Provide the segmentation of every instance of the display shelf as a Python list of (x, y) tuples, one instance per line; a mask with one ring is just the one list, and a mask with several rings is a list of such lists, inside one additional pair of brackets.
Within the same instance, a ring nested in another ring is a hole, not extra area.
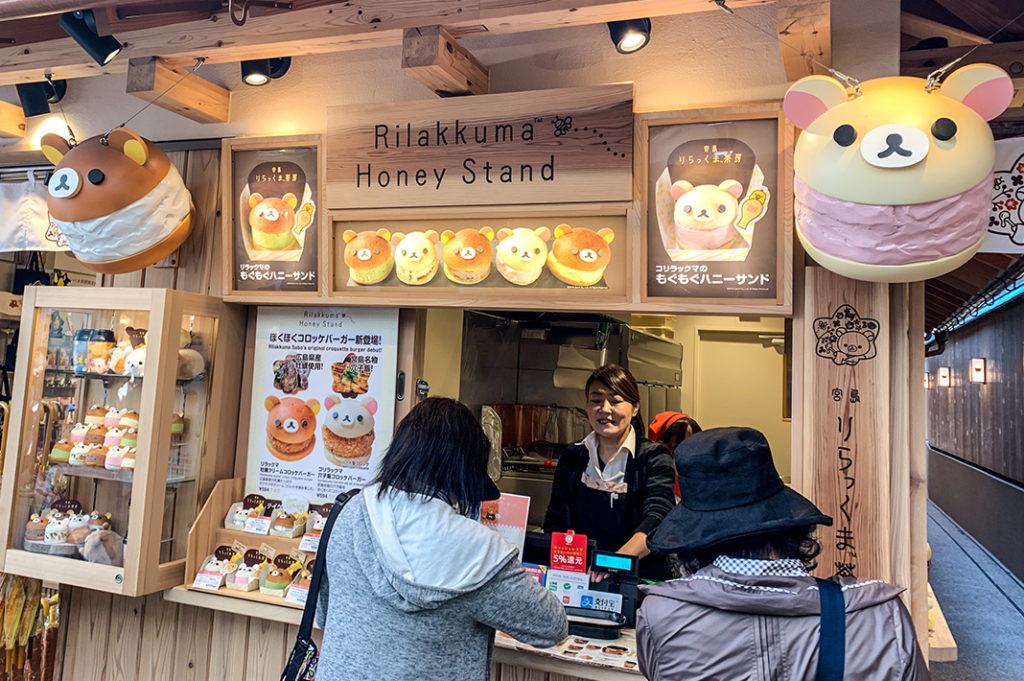
[[(50, 374), (62, 375), (77, 378), (86, 378), (103, 381), (116, 380), (126, 381), (134, 379), (129, 375), (106, 372), (102, 373), (90, 372), (76, 372), (72, 370), (52, 368), (46, 368), (45, 373)], [(203, 382), (207, 379), (205, 374), (201, 374), (195, 377), (186, 379), (175, 379), (176, 384), (181, 385), (191, 383)], [(142, 381), (145, 377), (134, 377), (135, 381)]]
[(929, 627), (928, 636), (928, 656), (929, 662), (947, 662), (956, 661), (958, 657), (958, 648), (930, 584), (928, 584), (927, 590), (929, 602), (929, 619), (934, 621), (934, 625)]
[(109, 470), (105, 468), (81, 465), (82, 466), (74, 466), (66, 464), (51, 464), (50, 468), (59, 474), (76, 477), (99, 479), (131, 483), (134, 475), (133, 470), (127, 469)]
[(171, 602), (272, 621), (298, 625), (302, 617), (302, 609), (284, 602), (283, 599), (263, 596), (257, 592), (256, 595), (269, 600), (262, 600), (242, 598), (224, 598), (221, 592), (194, 590), (183, 585), (171, 588), (163, 593), (164, 599)]

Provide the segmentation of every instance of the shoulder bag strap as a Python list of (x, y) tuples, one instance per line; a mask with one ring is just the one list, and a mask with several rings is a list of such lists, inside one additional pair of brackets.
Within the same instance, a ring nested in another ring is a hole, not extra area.
[(844, 677), (845, 653), (845, 605), (841, 586), (834, 581), (815, 578), (818, 586), (821, 606), (821, 617), (819, 651), (815, 681), (841, 681)]
[(302, 641), (310, 639), (318, 600), (327, 547), (332, 528), (338, 515), (350, 499), (359, 493), (359, 489), (354, 489), (347, 492), (339, 493), (336, 498), (324, 527), (321, 533), (309, 589), (298, 634), (298, 640)]

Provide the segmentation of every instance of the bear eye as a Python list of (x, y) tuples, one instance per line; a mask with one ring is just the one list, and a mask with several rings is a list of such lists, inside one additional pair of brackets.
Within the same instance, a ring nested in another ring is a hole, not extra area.
[(539, 248), (535, 248), (534, 251), (534, 253), (539, 255), (540, 251), (541, 252)]
[(363, 422), (364, 418), (362, 415), (360, 415), (357, 417), (357, 421), (359, 422)]
[(719, 213), (722, 213), (726, 212), (727, 208), (724, 204), (720, 204), (717, 209)]
[(478, 246), (476, 250), (477, 250), (477, 252), (482, 254), (484, 251), (484, 250), (482, 246)]
[(579, 253), (579, 249), (578, 249), (574, 247), (574, 248), (571, 249), (571, 253), (574, 255), (576, 255)]
[(339, 414), (338, 412), (334, 412), (332, 415), (332, 417), (335, 421), (336, 420), (339, 418)]
[(847, 147), (853, 144), (857, 137), (856, 131), (851, 124), (843, 124), (836, 128), (833, 134), (834, 141), (840, 146)]
[(516, 246), (512, 246), (510, 250), (511, 250), (512, 253), (517, 253), (518, 251), (517, 247)]
[(406, 257), (407, 253), (406, 249), (402, 249), (401, 251), (401, 255)]
[(604, 251), (603, 250), (599, 250), (597, 253), (599, 257), (603, 257), (604, 253)]
[(91, 169), (87, 175), (89, 182), (95, 185), (99, 185), (104, 181), (105, 177), (104, 173), (99, 169)]
[(931, 127), (931, 133), (937, 140), (946, 141), (952, 139), (955, 135), (957, 131), (957, 127), (954, 121), (948, 118), (943, 117), (936, 120)]
[(308, 427), (308, 422), (305, 420), (303, 420), (301, 425), (304, 428)]
[(422, 252), (425, 256), (428, 252), (428, 248), (424, 247)]
[(689, 214), (692, 212), (692, 206), (688, 205), (684, 205), (683, 209), (684, 213)]
[(374, 248), (372, 252), (375, 254), (375, 255), (380, 253), (380, 252), (379, 248)]
[(282, 420), (278, 419), (276, 420), (275, 421), (275, 426), (277, 427), (281, 427), (281, 421)]

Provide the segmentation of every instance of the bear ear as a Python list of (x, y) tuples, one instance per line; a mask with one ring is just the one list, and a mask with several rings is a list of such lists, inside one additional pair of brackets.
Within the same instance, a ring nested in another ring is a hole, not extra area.
[(346, 244), (357, 236), (357, 233), (353, 230), (345, 230), (343, 233), (343, 240)]
[(52, 133), (48, 133), (43, 136), (40, 141), (41, 150), (48, 161), (54, 165), (58, 165), (62, 159), (72, 148), (69, 142), (64, 138), (59, 135)]
[(677, 201), (683, 195), (693, 190), (694, 186), (689, 182), (685, 180), (681, 180), (674, 183), (670, 189), (670, 193), (673, 199)]
[(940, 90), (942, 94), (961, 102), (976, 112), (986, 121), (993, 119), (1006, 110), (1014, 95), (1013, 84), (1008, 74), (1000, 68), (991, 64), (979, 63), (968, 65), (956, 70), (943, 81)]
[(499, 241), (503, 240), (513, 235), (513, 231), (508, 228), (501, 228), (497, 233), (497, 237)]
[(259, 193), (254, 193), (249, 196), (248, 203), (250, 208), (254, 207), (258, 204), (263, 201), (263, 196)]
[(551, 232), (549, 228), (545, 227), (539, 227), (533, 230), (534, 234), (538, 237), (543, 241), (547, 242), (551, 237)]
[(571, 232), (572, 230), (571, 226), (563, 223), (556, 226), (554, 231), (554, 235), (556, 239), (561, 237)]
[(400, 232), (396, 232), (391, 235), (390, 241), (392, 245), (397, 247), (400, 242), (405, 238), (405, 234)]
[(126, 156), (140, 165), (145, 165), (149, 158), (149, 151), (146, 142), (138, 135), (132, 131), (126, 128), (116, 128), (108, 134), (108, 142), (110, 146), (121, 151)]
[(318, 414), (320, 410), (320, 403), (315, 399), (307, 400), (306, 405), (310, 408), (314, 415)]
[(390, 241), (391, 237), (390, 231), (384, 228), (376, 230), (376, 235), (382, 238), (387, 241)]
[(489, 226), (484, 226), (479, 229), (479, 232), (483, 235), (489, 240), (492, 240), (494, 237), (494, 230)]
[(265, 400), (264, 404), (266, 409), (269, 411), (271, 410), (280, 403), (279, 397), (274, 396), (268, 396)]
[(378, 409), (378, 403), (373, 397), (364, 399), (362, 403), (364, 407), (371, 415), (376, 413)]
[(795, 126), (801, 129), (806, 129), (818, 118), (828, 110), (847, 101), (848, 97), (845, 87), (838, 81), (832, 77), (821, 75), (813, 75), (801, 79), (788, 89), (784, 99), (783, 109), (786, 116)]
[(295, 194), (289, 192), (285, 194), (282, 198), (282, 200), (289, 204), (293, 209), (297, 206), (298, 200)]
[(734, 198), (738, 200), (742, 192), (742, 184), (736, 180), (728, 179), (719, 184), (719, 188), (729, 194)]
[(602, 228), (597, 231), (597, 234), (609, 244), (614, 240), (615, 234), (613, 230), (609, 228)]
[(437, 231), (433, 230), (428, 230), (424, 232), (424, 237), (433, 243), (437, 244), (440, 239)]
[(446, 244), (454, 237), (456, 233), (451, 230), (444, 230), (441, 235), (441, 243)]
[(325, 409), (330, 409), (336, 404), (341, 403), (337, 400), (335, 400), (333, 396), (328, 396), (324, 401), (324, 405)]

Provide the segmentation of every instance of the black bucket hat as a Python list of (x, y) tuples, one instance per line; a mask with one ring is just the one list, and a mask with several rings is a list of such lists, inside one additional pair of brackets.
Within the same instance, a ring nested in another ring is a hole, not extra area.
[(647, 539), (648, 546), (656, 553), (688, 552), (731, 541), (812, 525), (831, 525), (833, 521), (802, 495), (785, 486), (774, 465), (769, 445), (763, 434), (753, 428), (731, 427), (710, 429), (694, 434), (678, 445), (675, 452), (681, 500)]

